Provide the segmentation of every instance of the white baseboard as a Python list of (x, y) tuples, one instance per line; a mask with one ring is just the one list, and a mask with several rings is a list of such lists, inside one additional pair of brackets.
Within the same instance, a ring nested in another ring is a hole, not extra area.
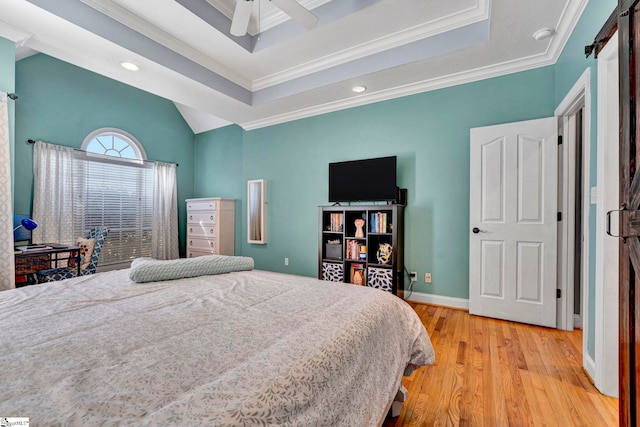
[(469, 310), (469, 303), (468, 299), (457, 298), (453, 297), (443, 296), (418, 292), (414, 291), (410, 293), (405, 291), (405, 298), (410, 301), (425, 303), (443, 306), (460, 309)]
[(581, 315), (577, 314), (574, 314), (573, 316), (574, 322), (573, 326), (577, 329), (583, 329), (582, 326), (582, 319)]
[(584, 352), (583, 359), (583, 367), (585, 371), (589, 376), (592, 382), (596, 383), (595, 382), (596, 375), (595, 362), (587, 353), (588, 352)]

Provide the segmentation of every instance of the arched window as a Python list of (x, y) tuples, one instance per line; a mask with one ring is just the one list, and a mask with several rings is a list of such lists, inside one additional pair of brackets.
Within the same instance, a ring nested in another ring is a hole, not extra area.
[(92, 153), (100, 154), (128, 159), (146, 160), (146, 154), (141, 144), (130, 134), (122, 130), (114, 128), (102, 128), (94, 131), (85, 137), (82, 146), (82, 150)]
[(128, 262), (137, 257), (150, 256), (152, 251), (153, 189), (154, 176), (152, 163), (146, 162), (146, 154), (142, 146), (134, 136), (122, 130), (113, 128), (100, 128), (86, 136), (81, 147), (87, 153), (78, 160), (77, 186), (74, 193), (79, 202), (74, 205), (74, 230), (80, 237), (93, 227), (105, 226), (110, 229), (101, 253), (100, 263), (102, 267)]

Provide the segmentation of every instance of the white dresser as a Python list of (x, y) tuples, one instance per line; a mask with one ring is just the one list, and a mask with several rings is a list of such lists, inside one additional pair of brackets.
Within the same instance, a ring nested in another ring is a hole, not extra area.
[(186, 199), (187, 215), (186, 254), (188, 258), (211, 254), (234, 255), (234, 238), (235, 200), (219, 198)]

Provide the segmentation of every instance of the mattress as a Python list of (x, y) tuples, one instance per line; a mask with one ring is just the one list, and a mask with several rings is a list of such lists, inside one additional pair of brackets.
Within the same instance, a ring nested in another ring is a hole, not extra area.
[(0, 292), (0, 416), (29, 418), (31, 426), (137, 425), (142, 426), (257, 426), (261, 425), (366, 426), (379, 425), (399, 386), (404, 367), (431, 364), (435, 356), (429, 338), (419, 318), (407, 303), (385, 291), (297, 276), (255, 270), (158, 282), (133, 283), (126, 269)]

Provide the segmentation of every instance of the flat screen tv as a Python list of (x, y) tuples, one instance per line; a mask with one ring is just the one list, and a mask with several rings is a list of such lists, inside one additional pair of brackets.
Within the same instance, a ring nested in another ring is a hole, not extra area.
[(387, 201), (395, 203), (397, 196), (396, 171), (397, 156), (385, 157), (339, 162), (329, 164), (329, 202)]

